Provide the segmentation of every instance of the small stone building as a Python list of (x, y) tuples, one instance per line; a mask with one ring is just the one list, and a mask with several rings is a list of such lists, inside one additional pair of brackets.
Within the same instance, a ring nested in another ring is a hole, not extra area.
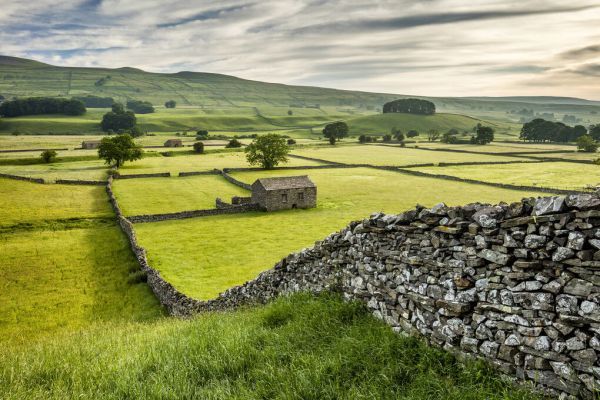
[(311, 208), (316, 207), (317, 193), (317, 187), (308, 176), (292, 176), (288, 177), (262, 178), (255, 181), (252, 185), (252, 203), (257, 203), (263, 209), (267, 211), (272, 211), (297, 208)]
[(183, 144), (181, 139), (169, 139), (164, 143), (164, 147), (183, 147)]
[(88, 141), (83, 141), (81, 145), (81, 148), (84, 149), (97, 149), (99, 146), (101, 142), (102, 141), (95, 140), (92, 140)]

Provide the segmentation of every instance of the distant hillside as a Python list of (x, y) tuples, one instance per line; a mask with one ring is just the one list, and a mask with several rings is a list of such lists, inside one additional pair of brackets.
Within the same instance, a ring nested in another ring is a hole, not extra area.
[(392, 113), (358, 117), (347, 120), (351, 135), (364, 134), (388, 134), (393, 127), (397, 127), (405, 133), (409, 130), (415, 129), (422, 134), (432, 129), (434, 129), (444, 132), (450, 129), (454, 128), (460, 131), (470, 131), (477, 123), (482, 121), (477, 119), (461, 115), (439, 113), (432, 116), (425, 116), (408, 114)]
[(208, 108), (264, 106), (308, 106), (351, 107), (358, 111), (371, 112), (381, 108), (385, 102), (398, 98), (417, 97), (433, 101), (439, 111), (514, 120), (519, 118), (506, 114), (511, 110), (525, 107), (547, 112), (579, 112), (587, 116), (593, 110), (600, 110), (600, 102), (562, 97), (470, 97), (464, 98), (416, 96), (350, 91), (304, 86), (295, 86), (254, 81), (221, 74), (184, 71), (170, 74), (152, 73), (129, 67), (112, 69), (106, 68), (84, 68), (58, 67), (31, 60), (0, 55), (0, 94), (6, 97), (41, 96), (70, 96), (87, 94), (113, 97), (118, 100), (136, 99), (148, 101), (159, 106), (172, 99), (181, 107), (190, 106)]

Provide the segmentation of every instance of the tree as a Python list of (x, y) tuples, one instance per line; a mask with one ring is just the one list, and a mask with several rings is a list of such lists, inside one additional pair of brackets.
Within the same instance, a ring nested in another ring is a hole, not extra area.
[(117, 132), (130, 131), (136, 126), (137, 121), (136, 117), (134, 113), (130, 111), (124, 111), (122, 104), (118, 103), (114, 103), (112, 106), (112, 111), (105, 114), (102, 119), (101, 124), (102, 130), (106, 132), (111, 131)]
[(125, 112), (123, 104), (118, 102), (116, 102), (112, 104), (111, 108), (112, 112), (119, 114)]
[(597, 141), (600, 140), (600, 124), (596, 124), (598, 125), (591, 125), (589, 129), (589, 134), (593, 139)]
[(289, 116), (293, 115), (293, 111), (292, 110), (288, 110), (287, 113)]
[(287, 140), (287, 144), (290, 145), (294, 145), (296, 144), (296, 140), (291, 138)]
[(435, 104), (430, 101), (412, 98), (402, 99), (392, 101), (384, 104), (383, 109), (383, 113), (405, 113), (423, 115), (431, 115), (435, 114), (436, 109)]
[(478, 123), (475, 130), (476, 134), (472, 139), (473, 144), (479, 144), (484, 145), (489, 143), (494, 140), (494, 129), (488, 126), (484, 126)]
[(441, 142), (450, 144), (454, 144), (458, 143), (458, 139), (455, 134), (451, 131), (453, 130), (449, 130), (442, 135)]
[(200, 154), (202, 154), (204, 151), (204, 144), (201, 142), (195, 142), (193, 145), (194, 152)]
[(231, 139), (227, 145), (224, 147), (229, 148), (240, 148), (242, 145), (242, 143), (238, 141), (238, 140), (234, 138), (235, 139)]
[(199, 140), (204, 140), (208, 139), (209, 135), (209, 132), (206, 130), (197, 130), (196, 135), (196, 139)]
[(369, 138), (365, 135), (363, 134), (358, 137), (359, 144), (360, 143), (365, 143), (367, 142), (367, 138)]
[(165, 102), (164, 106), (166, 107), (164, 108), (176, 108), (176, 101), (172, 100), (168, 100), (170, 101)]
[(401, 130), (395, 127), (393, 127), (390, 131), (391, 134), (393, 138), (400, 142), (404, 140), (405, 138), (405, 137)]
[(392, 136), (388, 134), (383, 136), (383, 142), (391, 142), (392, 140)]
[(79, 100), (77, 100), (71, 99), (64, 104), (63, 109), (64, 114), (73, 116), (77, 116), (82, 115), (86, 113), (86, 108), (83, 102)]
[(124, 164), (124, 162), (137, 160), (142, 158), (143, 154), (143, 149), (134, 142), (132, 137), (128, 134), (124, 134), (113, 137), (107, 137), (103, 138), (98, 148), (98, 152), (99, 158), (104, 159), (107, 165), (114, 164), (118, 168)]
[(428, 137), (428, 141), (433, 142), (437, 140), (440, 136), (440, 132), (434, 129), (432, 129), (428, 131), (427, 136)]
[(409, 130), (407, 133), (407, 137), (410, 138), (416, 137), (419, 136), (419, 132), (415, 130)]
[(132, 100), (128, 100), (126, 104), (127, 109), (134, 111), (135, 113), (142, 114), (154, 113), (155, 112), (154, 108), (152, 104), (146, 101)]
[(287, 162), (287, 155), (290, 150), (284, 138), (275, 134), (268, 134), (256, 138), (245, 150), (247, 160), (250, 165), (259, 165), (266, 170), (274, 167), (281, 163)]
[(588, 152), (593, 153), (597, 151), (599, 146), (598, 142), (597, 142), (589, 135), (582, 135), (584, 136), (580, 136), (577, 140), (577, 143), (578, 151), (584, 152)]
[(331, 123), (326, 125), (322, 132), (324, 136), (329, 139), (330, 144), (335, 145), (336, 141), (348, 136), (348, 126), (345, 122), (339, 121), (341, 122), (337, 122)]
[(41, 160), (45, 163), (50, 163), (55, 161), (57, 156), (57, 152), (54, 150), (44, 150), (40, 155)]

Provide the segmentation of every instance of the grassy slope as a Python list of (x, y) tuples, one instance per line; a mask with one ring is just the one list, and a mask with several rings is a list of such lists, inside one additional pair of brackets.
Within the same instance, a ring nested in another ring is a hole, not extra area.
[(215, 199), (219, 197), (229, 203), (231, 196), (248, 196), (249, 192), (230, 183), (220, 176), (193, 176), (187, 177), (166, 179), (162, 178), (156, 178), (125, 180), (116, 180), (113, 185), (115, 194), (118, 198), (121, 209), (125, 215), (153, 214), (174, 212), (190, 210), (209, 209), (215, 208)]
[(516, 158), (498, 155), (474, 154), (434, 151), (429, 151), (417, 149), (374, 145), (365, 146), (355, 145), (349, 146), (332, 146), (309, 148), (300, 148), (292, 152), (292, 154), (317, 158), (330, 161), (353, 164), (367, 163), (374, 165), (393, 165), (397, 166), (404, 165), (428, 163), (451, 162), (507, 161), (516, 160)]
[(131, 253), (128, 242), (116, 225), (103, 187), (47, 185), (0, 179), (0, 342), (14, 345), (78, 329), (99, 321), (127, 321), (152, 319), (161, 315), (161, 311), (149, 288), (138, 280), (128, 281), (139, 267)]
[(460, 131), (466, 130), (470, 131), (480, 120), (462, 115), (438, 113), (432, 116), (424, 116), (400, 113), (388, 113), (357, 117), (347, 120), (350, 130), (350, 135), (369, 134), (388, 134), (393, 127), (397, 127), (405, 133), (409, 130), (417, 130), (424, 137), (426, 132), (432, 129), (436, 129), (442, 132), (454, 128)]
[(83, 228), (66, 226), (46, 225), (34, 230), (21, 231), (13, 228), (10, 233), (3, 233), (0, 245), (0, 341), (14, 345), (22, 343), (27, 344), (34, 340), (87, 327), (93, 323), (103, 321), (129, 321), (154, 319), (162, 314), (155, 298), (145, 283), (138, 281), (129, 282), (130, 274), (139, 268), (130, 251), (128, 242), (113, 221), (100, 224), (88, 224)]
[(318, 187), (318, 207), (310, 210), (292, 210), (270, 213), (252, 213), (153, 223), (137, 224), (135, 228), (142, 245), (147, 249), (151, 265), (160, 270), (165, 278), (185, 293), (198, 298), (207, 299), (232, 286), (253, 278), (261, 271), (271, 268), (279, 260), (291, 252), (311, 246), (314, 242), (343, 227), (352, 220), (361, 219), (376, 211), (399, 212), (412, 208), (417, 203), (431, 206), (441, 201), (454, 205), (477, 201), (497, 202), (501, 200), (514, 201), (537, 193), (520, 192), (426, 178), (420, 178), (393, 172), (362, 168), (325, 170), (244, 172), (233, 174), (237, 178), (251, 184), (257, 177), (308, 174)]
[(0, 225), (10, 225), (20, 223), (37, 223), (47, 220), (79, 218), (109, 217), (113, 215), (105, 196), (104, 187), (90, 186), (42, 185), (6, 179), (0, 179)]
[(306, 294), (280, 299), (268, 306), (229, 313), (206, 314), (187, 321), (170, 319), (150, 324), (134, 324), (104, 327), (35, 347), (23, 352), (0, 350), (0, 397), (7, 400), (97, 398), (108, 399), (140, 398), (147, 399), (267, 399), (399, 399), (535, 399), (534, 395), (523, 390), (517, 390), (501, 380), (481, 363), (460, 363), (447, 353), (430, 347), (415, 338), (403, 338), (375, 319), (356, 303), (345, 303), (332, 296), (311, 297)]
[(600, 184), (600, 169), (597, 165), (587, 164), (571, 164), (559, 162), (552, 162), (548, 163), (522, 164), (493, 165), (485, 166), (485, 168), (476, 168), (465, 166), (415, 168), (416, 170), (435, 174), (441, 174), (498, 183), (578, 190), (582, 190), (589, 185), (595, 186)]

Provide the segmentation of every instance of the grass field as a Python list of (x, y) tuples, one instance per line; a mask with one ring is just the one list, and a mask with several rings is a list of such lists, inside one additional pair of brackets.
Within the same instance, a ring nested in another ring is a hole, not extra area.
[[(127, 163), (120, 169), (120, 173), (126, 174), (169, 172), (173, 175), (187, 171), (197, 171), (210, 170), (216, 168), (226, 168), (249, 167), (243, 151), (235, 152), (211, 154), (198, 154), (186, 156), (164, 157), (145, 158), (138, 161)], [(319, 165), (319, 163), (291, 158), (285, 166)]]
[(103, 187), (90, 186), (43, 185), (0, 178), (0, 341), (13, 345), (28, 344), (33, 340), (45, 338), (83, 328), (97, 321), (113, 321), (144, 320), (161, 315), (160, 307), (147, 286), (136, 282), (128, 283), (129, 274), (138, 268), (125, 237), (117, 227)]
[(109, 167), (101, 160), (92, 160), (88, 161), (74, 161), (60, 162), (48, 164), (20, 165), (0, 165), (0, 173), (5, 173), (29, 177), (42, 178), (47, 181), (53, 182), (57, 179), (71, 179), (94, 180), (106, 180)]
[(128, 282), (129, 274), (139, 268), (126, 239), (114, 222), (90, 224), (87, 228), (76, 228), (64, 230), (56, 230), (51, 227), (29, 231), (13, 230), (0, 236), (0, 320), (0, 341), (13, 345), (28, 344), (33, 340), (46, 338), (88, 327), (93, 323), (105, 321), (128, 321), (153, 319), (161, 315), (161, 310), (149, 287), (143, 282)]
[(407, 147), (413, 147), (416, 145), (420, 148), (445, 149), (452, 149), (469, 151), (474, 152), (512, 153), (526, 153), (535, 152), (556, 151), (561, 150), (567, 152), (572, 152), (576, 151), (576, 147), (571, 145), (549, 144), (530, 143), (525, 144), (505, 142), (493, 142), (486, 145), (458, 144), (450, 144), (438, 142), (429, 142), (421, 139), (417, 144), (408, 144)]
[(112, 215), (112, 211), (105, 195), (104, 188), (99, 186), (46, 185), (34, 184), (32, 183), (0, 178), (0, 225), (6, 225), (15, 224), (19, 222), (38, 222), (46, 220), (81, 218), (108, 217)]
[(362, 306), (330, 296), (293, 295), (265, 306), (228, 313), (208, 313), (189, 320), (165, 319), (155, 323), (107, 325), (23, 351), (0, 349), (0, 397), (7, 400), (42, 399), (188, 399), (417, 399), (444, 400), (448, 399), (531, 400), (538, 397), (522, 389), (517, 389), (503, 381), (485, 364), (471, 362), (461, 363), (448, 353), (431, 347), (419, 340), (394, 334), (387, 325), (371, 316)]
[(124, 215), (154, 214), (175, 212), (188, 210), (209, 209), (215, 208), (215, 199), (219, 197), (229, 203), (231, 196), (248, 196), (249, 192), (228, 182), (221, 176), (210, 175), (204, 176), (138, 179), (126, 180), (114, 180), (113, 187)]
[(396, 166), (428, 163), (453, 162), (511, 161), (518, 160), (517, 158), (504, 156), (497, 156), (481, 154), (471, 154), (436, 151), (431, 151), (416, 149), (376, 145), (362, 146), (357, 145), (347, 146), (338, 146), (332, 147), (324, 147), (300, 149), (294, 150), (292, 154), (311, 157), (329, 161), (351, 164), (392, 165)]
[(135, 228), (142, 245), (147, 249), (151, 265), (159, 270), (164, 277), (178, 289), (193, 297), (207, 299), (232, 286), (253, 278), (261, 271), (271, 268), (279, 260), (291, 252), (310, 246), (327, 235), (344, 227), (352, 220), (361, 219), (376, 211), (399, 212), (412, 208), (418, 203), (430, 206), (442, 201), (455, 205), (476, 201), (496, 202), (517, 200), (536, 193), (520, 192), (411, 176), (399, 173), (364, 168), (327, 170), (250, 172), (234, 173), (236, 178), (249, 183), (260, 177), (308, 174), (318, 187), (318, 207), (310, 210), (291, 210), (272, 213), (252, 213), (153, 223), (136, 224)]
[(550, 162), (546, 163), (520, 164), (490, 165), (483, 168), (474, 168), (470, 166), (461, 166), (414, 168), (416, 170), (429, 173), (448, 175), (491, 182), (564, 189), (582, 190), (589, 185), (600, 185), (600, 167), (596, 165), (579, 164), (558, 162)]

